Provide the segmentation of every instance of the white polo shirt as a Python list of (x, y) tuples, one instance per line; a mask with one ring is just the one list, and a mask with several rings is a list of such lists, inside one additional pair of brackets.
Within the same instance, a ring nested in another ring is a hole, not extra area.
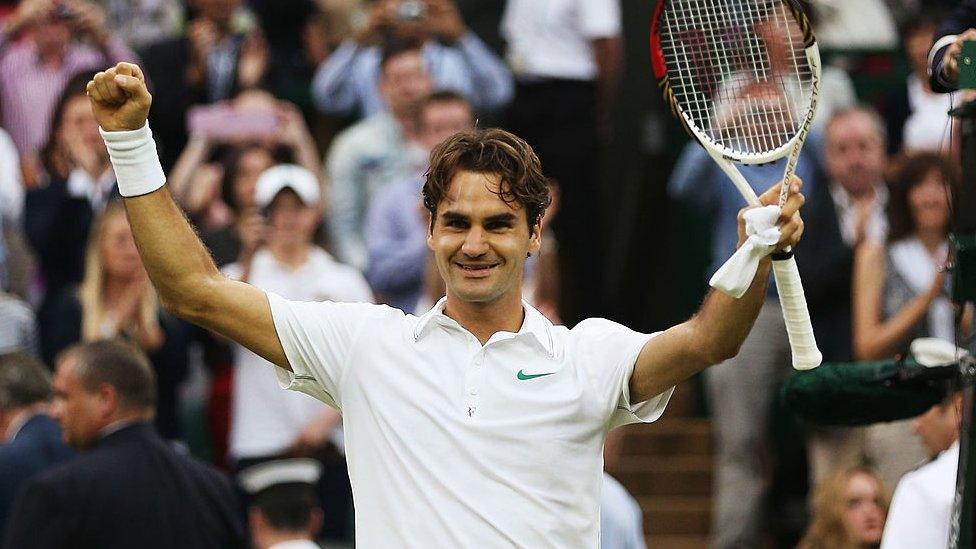
[(959, 458), (959, 444), (957, 440), (951, 447), (929, 463), (904, 475), (898, 483), (893, 496), (886, 521), (880, 549), (948, 548), (951, 517)]
[(568, 79), (592, 81), (597, 77), (597, 65), (591, 45), (592, 40), (617, 36), (621, 33), (621, 20), (619, 0), (508, 0), (501, 22), (501, 32), (508, 44), (506, 58), (515, 76)]
[[(234, 345), (234, 369), (229, 450), (234, 459), (266, 457), (280, 453), (293, 443), (305, 425), (325, 409), (321, 402), (306, 395), (282, 391), (275, 384), (274, 366), (241, 345)], [(322, 301), (373, 302), (369, 286), (360, 272), (352, 267), (339, 263), (321, 248), (312, 247), (304, 264), (297, 268), (292, 268), (279, 262), (267, 249), (258, 250), (252, 259), (248, 282), (259, 288), (295, 299), (309, 301)], [(224, 274), (233, 279), (240, 279), (242, 267), (238, 262), (223, 267)], [(342, 443), (341, 428), (332, 437), (340, 448)]]
[(276, 369), (283, 387), (305, 392), (339, 408), (343, 414), (347, 457), (355, 501), (357, 546), (367, 548), (408, 547), (597, 547), (599, 543), (599, 506), (602, 477), (602, 449), (606, 432), (614, 426), (641, 421), (652, 422), (661, 416), (674, 388), (634, 407), (629, 402), (629, 379), (638, 353), (650, 337), (604, 319), (588, 319), (571, 330), (553, 325), (526, 303), (525, 319), (519, 333), (496, 332), (485, 345), (443, 313), (444, 299), (422, 317), (409, 316), (392, 307), (357, 304), (291, 302), (268, 292), (276, 330), (294, 373)]

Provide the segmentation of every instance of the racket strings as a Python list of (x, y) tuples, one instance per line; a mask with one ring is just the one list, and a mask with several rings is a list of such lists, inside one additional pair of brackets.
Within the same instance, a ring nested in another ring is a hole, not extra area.
[(797, 21), (781, 0), (711, 0), (672, 0), (665, 11), (661, 27), (661, 47), (674, 97), (689, 123), (718, 145), (744, 153), (766, 153), (784, 146), (800, 131), (813, 91), (813, 75), (803, 47), (802, 33)]

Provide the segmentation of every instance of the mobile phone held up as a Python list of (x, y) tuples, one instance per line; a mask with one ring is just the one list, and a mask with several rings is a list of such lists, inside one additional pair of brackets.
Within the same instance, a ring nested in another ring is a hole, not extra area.
[(278, 133), (280, 129), (279, 117), (275, 111), (269, 109), (253, 108), (242, 109), (222, 104), (191, 107), (188, 113), (188, 130), (191, 135), (201, 135), (212, 139), (233, 141), (242, 139), (271, 137)]

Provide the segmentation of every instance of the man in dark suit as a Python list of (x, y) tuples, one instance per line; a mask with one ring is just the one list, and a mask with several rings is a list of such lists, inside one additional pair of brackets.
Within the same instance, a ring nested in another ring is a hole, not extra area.
[[(806, 206), (804, 244), (796, 250), (796, 259), (803, 283), (815, 334), (825, 362), (844, 362), (852, 360), (851, 284), (855, 249), (864, 241), (883, 241), (886, 231), (885, 209), (887, 201), (887, 192), (884, 179), (886, 140), (884, 123), (874, 110), (863, 107), (853, 107), (836, 112), (827, 123), (824, 136), (824, 152), (825, 184), (812, 188)], [(835, 466), (850, 458), (849, 454), (860, 451), (856, 432), (850, 429), (816, 429), (811, 434), (809, 445), (811, 480), (818, 481)]]
[(151, 423), (156, 401), (155, 379), (147, 359), (135, 349), (119, 341), (103, 341), (81, 345), (66, 351), (58, 363), (54, 381), (55, 398), (53, 412), (63, 431), (65, 441), (84, 454), (60, 467), (35, 477), (22, 491), (11, 514), (3, 547), (7, 549), (72, 547), (83, 548), (206, 548), (243, 547), (244, 533), (234, 489), (227, 478), (209, 466), (176, 452), (154, 430)]
[(20, 352), (0, 355), (0, 442), (0, 502), (0, 539), (3, 538), (4, 526), (13, 500), (24, 483), (38, 474), (73, 456), (73, 452), (63, 443), (58, 425), (47, 413), (51, 394), (51, 382), (49, 374), (45, 366), (29, 355)]
[(933, 45), (929, 55), (929, 65), (930, 83), (933, 91), (943, 93), (954, 91), (958, 88), (958, 80), (959, 76), (958, 59), (964, 41), (976, 40), (976, 0), (963, 0), (942, 20), (935, 32)]

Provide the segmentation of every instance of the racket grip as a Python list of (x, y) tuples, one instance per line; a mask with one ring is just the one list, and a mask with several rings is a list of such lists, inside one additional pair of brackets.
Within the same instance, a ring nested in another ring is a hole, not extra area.
[(817, 346), (801, 281), (795, 258), (791, 256), (787, 259), (773, 261), (773, 269), (778, 291), (782, 311), (791, 348), (793, 367), (798, 370), (808, 370), (819, 366), (822, 360), (822, 355)]

